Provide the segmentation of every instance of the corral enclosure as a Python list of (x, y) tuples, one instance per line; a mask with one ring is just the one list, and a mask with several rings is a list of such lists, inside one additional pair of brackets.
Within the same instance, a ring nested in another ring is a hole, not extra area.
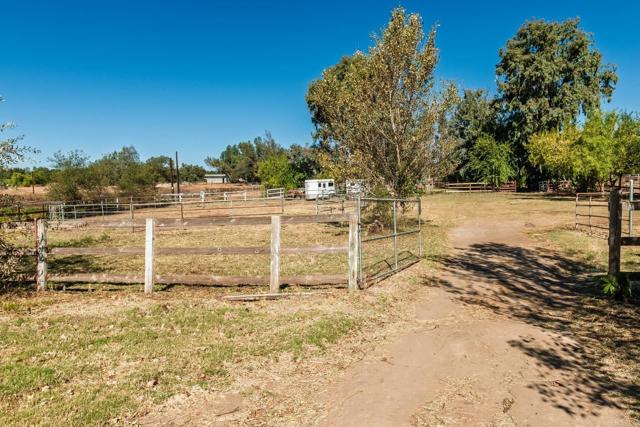
[[(421, 253), (420, 232), (420, 202), (415, 200), (372, 199), (352, 200), (341, 198), (317, 201), (285, 200), (282, 193), (277, 198), (249, 198), (246, 194), (226, 195), (223, 200), (181, 201), (139, 204), (122, 212), (84, 211), (81, 219), (49, 221), (47, 228), (47, 278), (58, 287), (94, 285), (98, 283), (123, 284), (139, 284), (144, 282), (145, 260), (145, 219), (155, 219), (155, 258), (153, 262), (155, 283), (166, 284), (266, 285), (273, 274), (273, 217), (281, 218), (278, 267), (279, 283), (293, 285), (346, 285), (348, 281), (349, 262), (349, 221), (351, 216), (361, 217), (357, 243), (362, 250), (357, 256), (357, 281), (362, 287), (418, 261)], [(11, 233), (12, 241), (25, 248), (36, 248), (35, 234), (29, 222)], [(25, 271), (28, 275), (35, 270), (34, 258), (25, 259)]]

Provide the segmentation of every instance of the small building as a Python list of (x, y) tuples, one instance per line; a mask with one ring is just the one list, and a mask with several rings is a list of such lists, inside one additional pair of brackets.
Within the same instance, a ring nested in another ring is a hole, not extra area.
[(205, 174), (205, 179), (207, 184), (224, 184), (229, 182), (229, 177), (225, 174)]
[(333, 179), (313, 179), (309, 180), (305, 180), (305, 184), (304, 191), (306, 200), (314, 200), (320, 198), (328, 198), (335, 195), (336, 193), (335, 183)]

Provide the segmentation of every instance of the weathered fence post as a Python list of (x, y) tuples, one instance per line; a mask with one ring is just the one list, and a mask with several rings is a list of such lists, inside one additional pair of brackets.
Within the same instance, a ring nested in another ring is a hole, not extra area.
[(608, 272), (611, 276), (620, 273), (621, 263), (621, 217), (620, 190), (617, 188), (613, 188), (610, 193), (609, 200), (609, 235), (608, 239), (609, 249), (609, 265)]
[(396, 200), (394, 200), (393, 203), (393, 231), (394, 235), (393, 240), (394, 262), (394, 266), (397, 271), (398, 267), (398, 259), (397, 236), (397, 211)]
[(271, 220), (272, 227), (271, 234), (271, 242), (270, 284), (270, 292), (275, 293), (280, 292), (280, 247), (281, 217), (277, 215), (272, 215)]
[(155, 277), (154, 264), (155, 230), (155, 220), (152, 218), (146, 218), (145, 241), (145, 256), (144, 287), (144, 292), (149, 293), (153, 292)]
[[(629, 234), (628, 232), (629, 237), (633, 237), (633, 216), (634, 210), (630, 208), (628, 212), (628, 216)], [(634, 191), (635, 193), (634, 184), (634, 180), (632, 179), (631, 178), (630, 183), (629, 201), (632, 202), (634, 201)]]
[(589, 196), (589, 233), (593, 234), (593, 230), (591, 226), (591, 204), (593, 201), (591, 196)]
[(356, 200), (356, 208), (358, 232), (357, 231), (358, 241), (358, 280), (362, 286), (364, 284), (363, 257), (362, 234), (362, 212), (361, 214), (362, 205), (361, 194), (359, 193)]
[(417, 197), (418, 207), (418, 253), (419, 257), (422, 257), (423, 247), (422, 249), (422, 244), (421, 223), (421, 218), (422, 210), (421, 199)]
[(184, 220), (184, 216), (183, 203), (181, 199), (180, 202), (180, 212), (181, 220)]
[(46, 219), (38, 219), (36, 222), (36, 239), (37, 237), (36, 246), (37, 266), (36, 281), (38, 291), (44, 291), (47, 287), (47, 234)]
[(358, 289), (358, 282), (359, 240), (359, 232), (358, 215), (354, 213), (350, 216), (349, 221), (348, 264), (349, 268), (348, 283), (348, 290), (353, 291)]

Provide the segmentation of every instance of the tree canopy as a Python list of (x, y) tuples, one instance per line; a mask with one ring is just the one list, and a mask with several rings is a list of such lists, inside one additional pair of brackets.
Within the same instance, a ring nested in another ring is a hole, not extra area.
[(505, 131), (504, 137), (511, 143), (521, 175), (526, 177), (527, 172), (533, 172), (527, 163), (526, 144), (532, 135), (545, 131), (550, 131), (575, 124), (579, 116), (599, 107), (602, 99), (610, 100), (618, 79), (615, 67), (604, 63), (600, 52), (595, 48), (592, 36), (579, 27), (580, 22), (577, 18), (559, 22), (549, 22), (542, 20), (533, 20), (525, 23), (499, 52), (500, 60), (496, 68), (498, 91), (497, 101), (500, 106), (501, 121)]
[(269, 157), (279, 155), (285, 152), (280, 145), (279, 146), (268, 131), (264, 137), (258, 137), (251, 141), (246, 141), (231, 145), (228, 145), (219, 157), (207, 157), (204, 162), (214, 168), (217, 172), (226, 174), (231, 182), (256, 182), (258, 177), (258, 164)]
[(582, 126), (574, 125), (567, 125), (560, 129), (540, 133), (533, 136), (527, 146), (531, 163), (554, 177), (573, 180), (583, 189), (593, 188), (606, 183), (615, 184), (623, 175), (640, 173), (640, 119), (636, 116), (626, 113), (610, 112), (604, 113), (599, 110), (593, 110), (588, 116), (586, 121)]
[(367, 53), (358, 52), (325, 71), (320, 79), (310, 85), (307, 95), (307, 101), (316, 129), (315, 136), (324, 152), (324, 166), (332, 168), (336, 177), (368, 178), (374, 185), (383, 186), (391, 195), (400, 196), (414, 193), (418, 183), (427, 177), (445, 175), (455, 168), (454, 154), (458, 141), (450, 132), (449, 120), (457, 98), (457, 91), (453, 85), (446, 84), (440, 92), (436, 88), (434, 74), (438, 59), (438, 51), (435, 45), (435, 27), (425, 36), (421, 18), (416, 14), (409, 14), (399, 8), (394, 10), (387, 26), (374, 40), (374, 44)]
[(487, 135), (483, 135), (478, 138), (469, 152), (468, 159), (468, 163), (469, 175), (475, 180), (492, 184), (493, 186), (498, 187), (506, 182), (514, 176), (514, 172), (511, 163), (511, 154), (510, 147), (506, 144), (496, 142), (494, 138)]

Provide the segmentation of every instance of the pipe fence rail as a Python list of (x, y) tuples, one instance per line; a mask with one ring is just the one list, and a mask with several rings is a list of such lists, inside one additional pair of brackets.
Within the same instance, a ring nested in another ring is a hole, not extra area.
[(385, 278), (418, 262), (422, 257), (422, 206), (420, 198), (410, 199), (359, 197), (355, 201), (355, 208), (360, 228), (359, 237), (359, 276), (362, 286), (369, 286)]
[[(611, 192), (590, 192), (588, 193), (576, 193), (575, 204), (575, 229), (586, 231), (590, 234), (598, 237), (607, 238), (610, 226), (610, 196)], [(627, 182), (626, 186), (622, 188), (617, 192), (623, 203), (632, 203), (637, 201), (637, 181), (632, 179)], [(625, 213), (621, 216), (622, 232), (629, 237), (633, 237), (635, 233), (634, 224), (634, 209), (625, 209)]]

